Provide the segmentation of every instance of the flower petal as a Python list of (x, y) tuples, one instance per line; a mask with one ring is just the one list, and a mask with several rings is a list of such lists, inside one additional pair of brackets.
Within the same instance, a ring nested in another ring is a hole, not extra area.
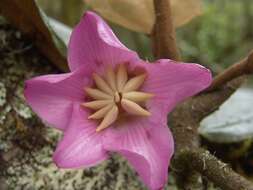
[(85, 76), (85, 72), (82, 68), (81, 70), (74, 72), (65, 74), (47, 75), (36, 77), (25, 82), (25, 87), (24, 94), (27, 102), (31, 107), (44, 121), (53, 126), (59, 129), (64, 130), (67, 125), (69, 121), (69, 117), (72, 111), (72, 102), (81, 102), (83, 99), (85, 94), (83, 88), (86, 85), (90, 82)]
[[(174, 145), (173, 138), (171, 134), (169, 129), (166, 124), (161, 124), (160, 122), (154, 123), (147, 119), (138, 120), (129, 121), (125, 124), (121, 125), (117, 128), (110, 128), (106, 131), (103, 142), (105, 149), (109, 151), (114, 151), (118, 152), (127, 158), (127, 159), (132, 165), (136, 170), (143, 181), (149, 188), (153, 190), (157, 190), (163, 188), (166, 183), (168, 174), (168, 168), (172, 155), (174, 151)], [(151, 127), (150, 125), (154, 126), (156, 127)]]
[(210, 85), (212, 79), (210, 71), (202, 66), (197, 64), (185, 63), (177, 63), (171, 60), (163, 59), (164, 60), (159, 60), (154, 64), (146, 64), (146, 69), (148, 73), (148, 76), (143, 86), (142, 91), (147, 92), (154, 94), (154, 96), (149, 102), (148, 108), (155, 106), (163, 107), (164, 111), (166, 114), (173, 109), (175, 105), (184, 100), (188, 97), (192, 96), (198, 93), (206, 88)]
[(99, 16), (92, 12), (87, 11), (82, 19), (78, 25), (74, 29), (72, 33), (68, 50), (68, 56), (69, 66), (72, 71), (84, 65), (85, 65), (87, 70), (94, 70), (95, 67), (101, 63), (106, 64), (112, 64), (112, 65), (121, 63), (132, 60), (137, 58), (137, 54), (134, 52), (128, 49), (119, 41), (110, 28)]
[(88, 114), (85, 110), (81, 108), (79, 104), (76, 104), (75, 103), (71, 121), (67, 129), (64, 133), (64, 137), (58, 145), (53, 157), (53, 159), (57, 166), (61, 168), (73, 168), (88, 167), (93, 166), (106, 159), (107, 157), (106, 151), (102, 147), (102, 136), (101, 138), (102, 133), (95, 132), (97, 124), (93, 121), (87, 120)]

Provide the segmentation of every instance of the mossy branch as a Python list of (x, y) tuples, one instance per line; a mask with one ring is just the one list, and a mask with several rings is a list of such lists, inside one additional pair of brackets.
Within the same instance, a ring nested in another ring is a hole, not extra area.
[(223, 189), (221, 190), (253, 190), (253, 188), (252, 183), (233, 171), (229, 165), (219, 160), (208, 151), (203, 149), (197, 149), (199, 150), (191, 151), (186, 151), (182, 153), (187, 160), (189, 167), (197, 171), (221, 188)]

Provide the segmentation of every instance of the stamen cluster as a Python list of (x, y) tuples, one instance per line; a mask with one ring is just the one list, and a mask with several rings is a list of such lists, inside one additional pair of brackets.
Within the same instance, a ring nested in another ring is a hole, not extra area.
[(94, 88), (86, 87), (85, 89), (86, 93), (92, 100), (88, 102), (82, 103), (82, 106), (92, 109), (95, 112), (87, 118), (89, 119), (102, 120), (96, 130), (98, 132), (108, 127), (116, 121), (122, 113), (126, 113), (130, 115), (143, 116), (149, 116), (151, 113), (144, 108), (143, 103), (154, 96), (149, 93), (138, 91), (144, 82), (146, 77), (145, 73), (140, 74), (133, 77), (129, 78), (129, 74), (125, 65), (121, 63), (117, 69), (113, 70), (113, 68), (109, 67), (106, 70), (104, 78), (94, 72), (93, 77), (96, 86)]

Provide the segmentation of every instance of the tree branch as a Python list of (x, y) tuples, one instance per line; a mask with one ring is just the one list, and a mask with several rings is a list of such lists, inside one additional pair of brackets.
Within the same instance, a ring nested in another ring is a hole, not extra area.
[(207, 93), (203, 93), (199, 95), (194, 97), (191, 101), (192, 111), (192, 115), (195, 119), (198, 123), (199, 122), (207, 116), (209, 115), (218, 109), (245, 81), (246, 77), (245, 76), (241, 76), (241, 77), (236, 78), (228, 82), (221, 88), (215, 91)]
[(169, 124), (172, 126), (172, 130), (176, 143), (176, 149), (179, 154), (183, 150), (187, 149), (190, 150), (199, 148), (198, 136), (198, 132), (197, 130), (199, 126), (200, 121), (205, 117), (213, 112), (219, 108), (221, 104), (225, 102), (240, 86), (244, 81), (244, 77), (240, 77), (231, 81), (225, 85), (222, 89), (209, 93), (202, 94), (193, 98), (189, 99), (178, 106), (175, 109), (170, 116)]
[(172, 18), (170, 1), (168, 0), (155, 0), (154, 3), (155, 12), (156, 18), (155, 25), (154, 25), (152, 38), (153, 44), (153, 51), (156, 58), (167, 58), (175, 60), (180, 60), (180, 55), (176, 44), (175, 31), (173, 24)]
[(238, 63), (233, 65), (225, 70), (225, 71), (217, 75), (214, 79), (211, 85), (206, 91), (209, 92), (215, 90), (216, 90), (221, 87), (226, 83), (231, 80), (235, 78), (246, 74), (250, 74), (253, 73), (253, 50), (248, 56)]
[[(207, 93), (201, 94), (190, 99), (177, 106), (175, 110), (171, 113), (169, 123), (173, 127), (171, 127), (176, 144), (176, 150), (172, 164), (176, 171), (181, 171), (176, 173), (178, 185), (182, 187), (182, 189), (192, 189), (193, 185), (197, 184), (199, 178), (195, 176), (197, 176), (192, 169), (186, 166), (191, 163), (191, 159), (181, 154), (182, 152), (187, 151), (194, 150), (198, 150), (200, 145), (199, 142), (199, 138), (198, 129), (200, 121), (205, 117), (219, 108), (221, 104), (227, 100), (240, 86), (244, 81), (244, 77), (239, 77), (229, 82), (220, 89), (211, 93)], [(187, 161), (182, 162), (182, 157)], [(196, 183), (191, 183), (194, 179)]]
[(194, 169), (199, 172), (204, 176), (208, 178), (211, 181), (224, 190), (253, 190), (253, 186), (252, 183), (233, 171), (228, 165), (224, 163), (219, 160), (208, 151), (203, 149), (199, 149), (195, 151), (187, 151), (183, 153), (184, 155), (183, 157), (187, 158), (188, 165), (193, 169)]

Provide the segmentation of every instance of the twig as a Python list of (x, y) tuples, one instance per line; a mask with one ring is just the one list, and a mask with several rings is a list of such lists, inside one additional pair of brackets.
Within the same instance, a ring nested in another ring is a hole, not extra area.
[[(200, 121), (205, 117), (213, 112), (218, 109), (220, 105), (226, 101), (240, 86), (244, 81), (244, 77), (240, 77), (233, 80), (226, 84), (223, 88), (213, 92), (199, 95), (188, 100), (177, 106), (170, 116), (170, 123), (168, 123), (172, 126), (172, 130), (176, 143), (176, 153), (175, 160), (182, 150), (189, 150), (198, 149), (199, 145), (198, 129)], [(176, 168), (178, 166), (173, 166)]]
[(211, 85), (206, 91), (209, 92), (215, 90), (216, 90), (221, 87), (229, 81), (237, 77), (242, 75), (249, 74), (253, 73), (253, 50), (249, 55), (249, 56), (245, 58), (241, 61), (239, 63), (235, 64), (228, 68), (223, 72), (217, 75), (214, 79)]
[(155, 13), (156, 17), (156, 21), (153, 30), (152, 41), (153, 39), (153, 51), (156, 58), (167, 58), (175, 60), (180, 60), (180, 55), (176, 44), (175, 31), (173, 24), (172, 18), (170, 1), (166, 0), (155, 0), (154, 3)]
[(224, 190), (253, 190), (253, 184), (238, 174), (233, 171), (228, 165), (224, 163), (219, 160), (214, 156), (207, 151), (202, 149), (199, 149), (195, 151), (188, 151), (184, 152), (184, 157), (186, 157), (189, 165), (192, 169), (194, 169), (199, 172), (204, 176), (206, 177)]
[(244, 76), (240, 76), (228, 82), (221, 88), (215, 91), (207, 93), (203, 93), (199, 95), (194, 97), (191, 101), (192, 111), (192, 117), (198, 122), (199, 122), (207, 116), (209, 115), (218, 109), (245, 81), (246, 77)]
[(173, 134), (176, 144), (176, 150), (172, 164), (176, 171), (177, 180), (178, 185), (182, 187), (182, 189), (192, 189), (193, 185), (192, 181), (195, 178), (196, 183), (198, 182), (196, 179), (196, 175), (192, 169), (187, 166), (191, 164), (191, 159), (184, 155), (182, 155), (182, 152), (192, 150), (190, 151), (198, 150), (200, 145), (199, 140), (198, 129), (200, 121), (205, 117), (213, 112), (218, 109), (220, 105), (228, 99), (240, 86), (244, 81), (244, 77), (239, 77), (229, 82), (220, 89), (211, 93), (206, 93), (196, 96), (181, 104), (173, 111), (170, 117), (170, 123)]

